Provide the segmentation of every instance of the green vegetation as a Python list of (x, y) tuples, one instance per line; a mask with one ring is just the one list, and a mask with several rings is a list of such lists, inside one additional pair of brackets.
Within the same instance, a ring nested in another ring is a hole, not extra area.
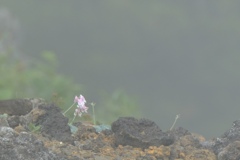
[[(1, 90), (0, 95), (0, 99), (20, 98), (31, 97), (41, 97), (49, 101), (53, 100), (57, 102), (58, 104), (62, 103), (61, 106), (65, 106), (64, 102), (68, 99), (72, 99), (74, 93), (78, 93), (81, 89), (80, 85), (76, 84), (68, 77), (58, 74), (56, 70), (56, 61), (55, 54), (50, 52), (43, 52), (42, 55), (41, 60), (31, 60), (31, 62), (27, 62), (19, 60), (14, 60), (7, 54), (2, 54), (0, 57), (0, 75), (1, 73), (0, 86)], [(62, 97), (64, 97), (64, 101), (61, 101)]]
[[(83, 88), (81, 85), (77, 84), (70, 78), (60, 74), (57, 71), (57, 59), (54, 53), (50, 52), (43, 52), (41, 55), (41, 59), (37, 60), (31, 60), (31, 62), (20, 60), (13, 59), (9, 54), (4, 54), (0, 55), (0, 73), (1, 77), (0, 82), (0, 99), (22, 98), (33, 97), (40, 97), (50, 102), (54, 102), (64, 110), (66, 110), (69, 104), (71, 104), (73, 100), (75, 95), (83, 92)], [(111, 95), (105, 95), (101, 101), (101, 105), (96, 105), (96, 116), (99, 120), (103, 122), (110, 123), (115, 120), (120, 116), (128, 116), (132, 115), (136, 116), (140, 115), (139, 109), (134, 99), (128, 96), (125, 92), (121, 90), (117, 90)], [(72, 119), (75, 108), (74, 106), (66, 116)], [(89, 116), (83, 116), (82, 119), (89, 120)], [(77, 118), (78, 121), (82, 118)], [(88, 106), (91, 107), (89, 102)], [(37, 128), (33, 128), (34, 130)]]
[(23, 98), (40, 97), (50, 102), (54, 102), (63, 109), (72, 101), (74, 95), (82, 91), (82, 87), (78, 84), (74, 83), (74, 81), (70, 78), (60, 74), (56, 71), (57, 69), (57, 60), (55, 54), (51, 52), (43, 52), (41, 55), (41, 59), (37, 60), (19, 60), (12, 58), (11, 54), (0, 54), (0, 73), (1, 77), (0, 82), (0, 88), (1, 90), (0, 95), (0, 99)]
[(28, 128), (32, 133), (36, 133), (40, 132), (41, 126), (39, 126), (41, 125), (37, 126), (32, 123), (30, 123), (28, 124)]

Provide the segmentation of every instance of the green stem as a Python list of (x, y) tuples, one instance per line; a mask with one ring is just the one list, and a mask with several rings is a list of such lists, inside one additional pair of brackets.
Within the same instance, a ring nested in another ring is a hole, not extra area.
[(74, 102), (63, 114), (65, 117), (65, 113), (69, 111), (74, 105), (76, 102)]
[(72, 124), (74, 121), (76, 117), (76, 115), (74, 115), (74, 117), (71, 122), (70, 124)]

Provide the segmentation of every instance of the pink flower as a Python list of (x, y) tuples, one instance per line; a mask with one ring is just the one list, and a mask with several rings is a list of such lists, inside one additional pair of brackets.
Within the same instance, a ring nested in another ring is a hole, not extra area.
[(78, 116), (77, 115), (81, 117), (82, 113), (80, 109), (81, 108), (77, 108), (76, 110), (75, 108), (74, 116)]
[(84, 106), (86, 102), (85, 98), (81, 95), (79, 97), (75, 96), (74, 102), (76, 103), (77, 102), (79, 106)]
[(86, 101), (84, 97), (81, 95), (79, 97), (75, 96), (74, 102), (77, 103), (78, 103), (77, 108), (76, 110), (75, 108), (74, 116), (79, 115), (77, 116), (81, 116), (83, 112), (87, 113), (88, 108), (89, 107), (85, 106)]
[(76, 106), (81, 110), (82, 114), (83, 112), (87, 113), (88, 107), (84, 105), (85, 106), (78, 106), (80, 105)]
[(77, 115), (81, 117), (82, 113), (85, 113), (83, 112), (87, 113), (88, 107), (84, 106), (86, 105), (82, 106), (77, 105), (77, 108), (75, 109), (74, 116), (76, 116)]

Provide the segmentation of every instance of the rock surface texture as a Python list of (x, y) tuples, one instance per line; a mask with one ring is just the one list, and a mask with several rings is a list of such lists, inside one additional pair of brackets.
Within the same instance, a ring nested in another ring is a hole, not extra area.
[(65, 159), (55, 154), (50, 150), (45, 147), (44, 146), (43, 142), (33, 135), (26, 132), (16, 133), (12, 128), (6, 127), (0, 127), (0, 159), (3, 160), (28, 160), (32, 159), (36, 160), (40, 160), (45, 159), (43, 160), (52, 159), (52, 160)]
[(171, 135), (164, 132), (152, 121), (145, 119), (141, 119), (139, 120), (132, 117), (123, 117), (125, 118), (120, 118), (116, 121), (112, 123), (112, 131), (114, 132), (115, 138), (115, 144), (116, 146), (121, 145), (129, 145), (135, 147), (142, 148), (144, 149), (149, 147), (150, 146), (160, 146), (162, 145), (167, 146), (171, 145), (174, 141), (174, 136)]
[[(94, 160), (240, 160), (240, 120), (235, 121), (230, 129), (224, 133), (221, 137), (210, 140), (206, 140), (200, 135), (194, 134), (185, 129), (180, 127), (169, 131), (162, 131), (154, 122), (147, 119), (138, 119), (131, 117), (122, 117), (112, 123), (111, 130), (95, 131), (99, 127), (94, 126), (90, 123), (84, 122), (78, 122), (73, 124), (78, 130), (72, 134), (68, 123), (68, 119), (62, 115), (60, 108), (53, 104), (46, 103), (43, 99), (23, 99), (24, 103), (10, 103), (13, 105), (10, 110), (6, 109), (6, 105), (11, 104), (7, 101), (0, 103), (0, 160), (87, 160), (85, 159)], [(29, 108), (19, 114), (17, 111), (23, 108)], [(18, 108), (13, 113), (12, 108)], [(18, 102), (23, 100), (17, 100)]]

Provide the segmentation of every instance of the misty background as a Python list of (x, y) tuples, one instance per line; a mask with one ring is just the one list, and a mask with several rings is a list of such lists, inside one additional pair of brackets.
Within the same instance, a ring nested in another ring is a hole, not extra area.
[(182, 114), (176, 125), (180, 126), (209, 138), (220, 136), (226, 130), (231, 127), (232, 122), (240, 117), (240, 44), (240, 1), (232, 1), (218, 0), (214, 1), (202, 0), (186, 0), (178, 1), (174, 0), (150, 1), (104, 0), (100, 1), (94, 0), (81, 1), (75, 0), (68, 1), (62, 0), (40, 1), (18, 0), (0, 0), (0, 7), (8, 10), (19, 22), (21, 31), (18, 36), (18, 48), (27, 57), (38, 57), (42, 51), (51, 51), (55, 53), (59, 61), (59, 72), (73, 78), (78, 83), (84, 86), (84, 94), (87, 100), (96, 102), (97, 105), (102, 92), (110, 94), (119, 89), (136, 98), (137, 103), (142, 113), (142, 117), (150, 119), (156, 122), (163, 131), (170, 128), (177, 114)]

